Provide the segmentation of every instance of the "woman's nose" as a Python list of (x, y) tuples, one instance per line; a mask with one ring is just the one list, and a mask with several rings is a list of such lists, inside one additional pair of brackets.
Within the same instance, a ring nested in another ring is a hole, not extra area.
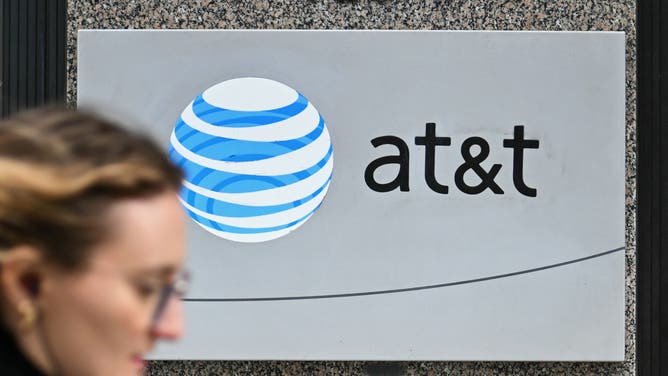
[(179, 338), (183, 335), (184, 328), (183, 317), (183, 302), (176, 296), (172, 294), (163, 312), (152, 325), (152, 333), (155, 337), (164, 339), (175, 340)]

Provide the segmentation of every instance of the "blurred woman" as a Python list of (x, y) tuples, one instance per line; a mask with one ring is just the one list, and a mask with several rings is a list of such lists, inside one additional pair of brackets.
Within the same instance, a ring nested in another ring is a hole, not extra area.
[(137, 375), (144, 371), (144, 355), (161, 339), (177, 339), (182, 333), (182, 309), (179, 297), (187, 278), (181, 271), (184, 260), (184, 216), (177, 198), (182, 176), (156, 145), (145, 137), (131, 133), (93, 115), (71, 111), (50, 109), (26, 113), (0, 122), (0, 375), (11, 375)]

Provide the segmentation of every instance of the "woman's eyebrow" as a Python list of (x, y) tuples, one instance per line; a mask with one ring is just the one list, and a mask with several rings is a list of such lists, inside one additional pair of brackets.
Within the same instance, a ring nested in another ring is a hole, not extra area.
[(176, 266), (170, 265), (164, 265), (160, 266), (150, 266), (135, 270), (137, 274), (146, 276), (147, 277), (151, 277), (168, 278), (172, 276), (177, 273), (178, 269)]

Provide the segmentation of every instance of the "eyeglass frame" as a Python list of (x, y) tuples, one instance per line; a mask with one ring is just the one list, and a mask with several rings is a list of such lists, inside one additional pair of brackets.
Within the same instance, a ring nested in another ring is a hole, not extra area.
[(154, 326), (158, 324), (164, 313), (172, 296), (175, 295), (180, 299), (185, 295), (190, 283), (191, 274), (188, 269), (183, 269), (178, 272), (174, 281), (165, 285), (160, 292), (158, 300), (151, 319), (151, 325)]

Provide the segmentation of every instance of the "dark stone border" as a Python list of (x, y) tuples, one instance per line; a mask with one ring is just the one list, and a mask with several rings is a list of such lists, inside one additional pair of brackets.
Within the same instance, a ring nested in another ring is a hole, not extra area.
[(64, 104), (66, 77), (65, 71), (66, 63), (66, 26), (67, 4), (66, 0), (3, 0), (0, 6), (0, 18), (2, 22), (1, 35), (2, 76), (0, 112), (3, 117), (23, 109), (53, 103)]
[(637, 375), (664, 375), (668, 370), (668, 25), (665, 21), (668, 17), (668, 7), (663, 0), (637, 0), (637, 51), (638, 119), (637, 127), (638, 143), (638, 175), (637, 179), (638, 195), (637, 228), (637, 305)]

